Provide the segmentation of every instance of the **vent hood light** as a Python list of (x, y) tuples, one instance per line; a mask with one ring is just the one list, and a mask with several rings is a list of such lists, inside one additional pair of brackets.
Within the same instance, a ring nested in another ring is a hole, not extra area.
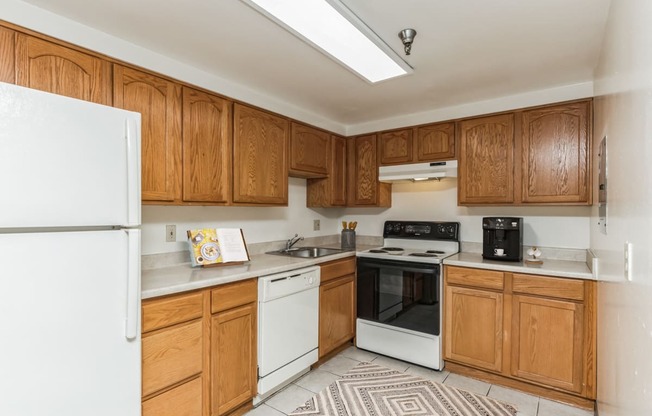
[(457, 160), (415, 164), (388, 166), (381, 166), (379, 169), (379, 181), (384, 182), (390, 182), (413, 181), (411, 182), (430, 180), (439, 180), (445, 177), (457, 177)]
[(373, 83), (404, 75), (413, 72), (411, 67), (404, 61), (368, 27), (338, 0), (241, 0), (269, 18), (309, 44), (318, 49), (369, 82)]

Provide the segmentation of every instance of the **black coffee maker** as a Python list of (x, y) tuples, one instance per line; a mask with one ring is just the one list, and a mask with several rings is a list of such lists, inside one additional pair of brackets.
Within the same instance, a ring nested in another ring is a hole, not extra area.
[(522, 261), (522, 252), (523, 230), (522, 218), (510, 217), (485, 217), (483, 220), (483, 258), (492, 260), (515, 261)]

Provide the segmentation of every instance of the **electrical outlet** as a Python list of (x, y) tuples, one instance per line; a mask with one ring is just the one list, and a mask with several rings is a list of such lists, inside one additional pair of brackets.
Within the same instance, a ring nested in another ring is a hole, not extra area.
[(176, 225), (166, 225), (166, 242), (176, 242)]
[(315, 231), (319, 231), (320, 229), (320, 221), (319, 219), (315, 219), (313, 222), (313, 230)]

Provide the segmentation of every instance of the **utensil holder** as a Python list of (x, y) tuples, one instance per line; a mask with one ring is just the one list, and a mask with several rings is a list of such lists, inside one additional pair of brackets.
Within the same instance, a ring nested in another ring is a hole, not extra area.
[(356, 246), (356, 237), (355, 230), (349, 229), (344, 229), (341, 233), (341, 250), (354, 250)]

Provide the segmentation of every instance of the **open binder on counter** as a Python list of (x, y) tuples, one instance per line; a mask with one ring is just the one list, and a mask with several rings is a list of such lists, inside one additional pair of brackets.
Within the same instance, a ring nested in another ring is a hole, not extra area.
[(245, 241), (242, 229), (238, 228), (204, 228), (206, 229), (188, 230), (187, 232), (191, 261), (193, 267), (241, 264), (250, 260)]

